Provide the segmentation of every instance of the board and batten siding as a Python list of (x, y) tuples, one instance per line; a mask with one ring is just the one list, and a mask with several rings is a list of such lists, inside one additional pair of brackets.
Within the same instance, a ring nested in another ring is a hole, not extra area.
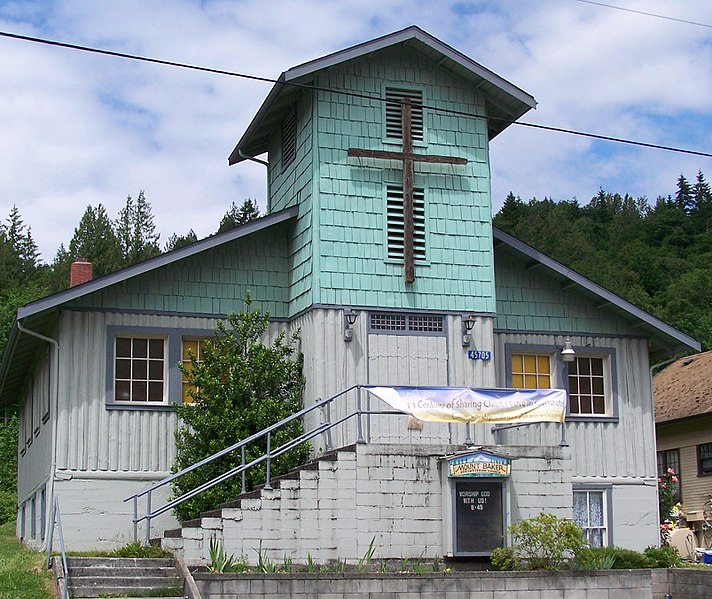
[[(595, 354), (597, 348), (615, 350), (616, 368), (616, 379), (614, 383), (619, 416), (617, 421), (566, 421), (567, 437), (571, 449), (573, 477), (601, 477), (650, 479), (656, 477), (654, 425), (647, 348), (647, 340), (642, 338), (585, 336), (571, 335), (573, 346)], [(507, 344), (551, 347), (553, 355), (557, 345), (562, 346), (562, 337), (543, 334), (532, 335), (506, 332), (496, 332), (497, 371), (499, 386), (506, 386), (507, 365), (505, 358)], [(500, 443), (514, 445), (558, 445), (560, 441), (560, 427), (555, 424), (539, 424), (500, 432)], [(566, 382), (559, 377), (557, 385), (565, 388)]]
[(144, 315), (125, 313), (64, 311), (60, 317), (59, 330), (63, 342), (60, 354), (60, 375), (59, 414), (57, 440), (57, 469), (71, 471), (137, 472), (165, 475), (171, 468), (175, 454), (174, 433), (177, 423), (177, 416), (173, 410), (137, 410), (107, 409), (106, 403), (108, 344), (113, 343), (106, 330), (110, 326), (135, 327), (138, 332), (141, 327), (156, 327), (168, 329), (212, 329), (214, 321), (206, 318)]
[[(301, 347), (305, 357), (304, 370), (306, 381), (304, 396), (305, 406), (313, 405), (316, 401), (330, 397), (354, 385), (374, 384), (385, 385), (426, 385), (494, 387), (496, 379), (494, 361), (468, 360), (466, 348), (462, 346), (462, 320), (460, 314), (445, 314), (445, 336), (408, 336), (368, 334), (369, 309), (359, 310), (352, 341), (345, 342), (343, 336), (343, 309), (316, 308), (301, 315), (290, 326), (301, 329)], [(407, 416), (375, 416), (370, 417), (371, 437), (372, 441), (437, 444), (443, 436), (449, 443), (463, 443), (467, 437), (464, 425), (444, 425), (425, 422), (423, 432), (406, 429)], [(471, 348), (493, 349), (494, 341), (491, 317), (481, 316), (473, 329)], [(331, 421), (342, 418), (355, 411), (357, 406), (357, 392), (353, 391), (331, 403)], [(332, 431), (333, 445), (337, 447), (353, 443), (357, 437), (356, 419)], [(477, 443), (490, 444), (494, 441), (488, 425), (472, 426), (471, 437)], [(305, 419), (305, 428), (311, 431), (326, 420), (326, 410), (310, 412)], [(312, 444), (315, 454), (325, 450), (325, 439), (319, 436)], [(372, 409), (391, 409), (374, 397), (371, 401)], [(362, 405), (365, 410), (369, 401), (367, 392), (362, 391)], [(440, 431), (433, 436), (430, 429), (445, 428), (447, 433)], [(367, 435), (367, 421), (364, 417), (364, 435)]]

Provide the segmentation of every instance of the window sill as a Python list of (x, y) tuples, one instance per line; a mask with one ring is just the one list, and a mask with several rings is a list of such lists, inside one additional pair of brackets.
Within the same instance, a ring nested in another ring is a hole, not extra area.
[(589, 415), (578, 415), (566, 414), (566, 422), (590, 422), (615, 423), (619, 422), (619, 416)]
[(105, 406), (107, 410), (116, 410), (139, 411), (174, 411), (176, 404), (146, 404), (130, 403), (106, 403)]

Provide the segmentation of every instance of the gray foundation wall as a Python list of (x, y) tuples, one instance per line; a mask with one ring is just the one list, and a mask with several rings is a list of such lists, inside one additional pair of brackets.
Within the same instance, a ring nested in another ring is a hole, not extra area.
[[(411, 575), (387, 574), (381, 575), (349, 573), (343, 575), (331, 574), (275, 575), (212, 575), (204, 573), (194, 573), (194, 577), (204, 599), (216, 599), (240, 597), (259, 599), (328, 597), (332, 599), (356, 599), (370, 596), (385, 599), (599, 599), (664, 599), (666, 590), (661, 581), (655, 581), (651, 570), (586, 572), (460, 572)], [(686, 595), (681, 599), (693, 599)], [(699, 599), (705, 595), (694, 595)]]

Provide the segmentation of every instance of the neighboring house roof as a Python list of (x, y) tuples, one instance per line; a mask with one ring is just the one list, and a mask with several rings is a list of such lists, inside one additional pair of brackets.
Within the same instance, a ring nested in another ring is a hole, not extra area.
[(18, 310), (16, 320), (11, 330), (0, 367), (0, 405), (7, 405), (16, 401), (24, 388), (26, 372), (34, 365), (37, 348), (45, 342), (21, 332), (18, 326), (18, 320), (27, 328), (46, 336), (51, 336), (59, 308), (74, 300), (190, 257), (247, 236), (267, 229), (298, 216), (300, 210), (296, 206), (279, 212), (253, 220), (241, 226), (209, 237), (179, 249), (175, 250), (74, 287), (27, 304)]
[(440, 68), (445, 68), (457, 76), (469, 81), (484, 94), (487, 102), (488, 130), (490, 140), (528, 111), (536, 106), (536, 101), (531, 95), (416, 26), (410, 27), (296, 66), (282, 73), (228, 159), (230, 165), (266, 152), (269, 138), (291, 107), (295, 94), (310, 83), (318, 72), (348, 61), (365, 57), (374, 52), (398, 45), (435, 59)]
[(707, 414), (712, 414), (712, 350), (702, 353), (682, 358), (669, 365), (654, 377), (654, 395), (655, 417), (656, 423), (660, 423)]
[(631, 325), (642, 331), (651, 338), (650, 355), (666, 355), (701, 350), (701, 345), (697, 340), (620, 297), (573, 270), (499, 229), (493, 226), (493, 234), (496, 249), (498, 242), (503, 243), (532, 260), (532, 265), (547, 267), (553, 275), (561, 280), (562, 286), (566, 288), (574, 287), (584, 294), (598, 301), (600, 308), (617, 314), (630, 321)]

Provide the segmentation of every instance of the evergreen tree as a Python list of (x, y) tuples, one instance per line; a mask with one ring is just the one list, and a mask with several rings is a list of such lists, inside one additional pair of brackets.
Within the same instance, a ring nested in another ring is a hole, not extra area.
[(161, 253), (158, 243), (160, 235), (155, 233), (155, 226), (151, 206), (145, 197), (144, 191), (142, 189), (135, 201), (129, 194), (125, 205), (122, 209), (116, 222), (116, 233), (123, 259), (123, 265), (127, 266), (135, 264), (156, 256)]
[(703, 174), (700, 170), (697, 175), (696, 182), (692, 189), (692, 206), (690, 210), (690, 214), (693, 231), (699, 234), (708, 234), (712, 233), (712, 191), (709, 184), (705, 179)]
[(197, 236), (193, 230), (191, 229), (186, 235), (180, 236), (174, 233), (169, 238), (166, 244), (164, 252), (169, 252), (186, 246), (191, 244), (197, 241)]
[(677, 191), (675, 195), (675, 204), (677, 208), (683, 211), (688, 215), (693, 204), (693, 192), (687, 179), (681, 174), (677, 181)]
[(221, 233), (225, 231), (233, 229), (259, 217), (259, 208), (254, 200), (247, 198), (240, 207), (233, 202), (221, 221), (217, 233)]
[(68, 255), (71, 261), (83, 259), (93, 263), (93, 274), (97, 277), (105, 275), (120, 269), (122, 265), (122, 252), (117, 235), (114, 231), (113, 225), (104, 206), (100, 204), (95, 208), (88, 206), (74, 232), (74, 236), (70, 242)]

